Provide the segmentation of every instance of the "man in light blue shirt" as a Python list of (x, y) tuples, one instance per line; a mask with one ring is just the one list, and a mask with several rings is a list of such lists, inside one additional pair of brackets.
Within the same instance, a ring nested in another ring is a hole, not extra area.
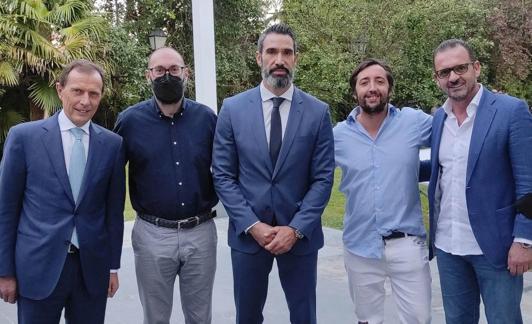
[(388, 103), (393, 87), (393, 77), (390, 68), (383, 62), (372, 58), (362, 62), (353, 72), (350, 82), (354, 97), (358, 103), (345, 121), (338, 123), (334, 130), (336, 163), (342, 170), (340, 189), (346, 196), (346, 202), (343, 239), (345, 263), (351, 293), (359, 323), (382, 323), (384, 315), (385, 279), (389, 277), (400, 323), (430, 323), (431, 281), (426, 242), (426, 234), (423, 222), (418, 188), (419, 174), (419, 149), (430, 144), (432, 117), (419, 110), (408, 108), (399, 109)]

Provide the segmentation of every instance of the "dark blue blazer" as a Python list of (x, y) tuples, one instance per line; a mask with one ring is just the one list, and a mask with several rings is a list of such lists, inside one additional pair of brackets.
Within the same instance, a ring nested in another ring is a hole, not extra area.
[(120, 268), (120, 261), (123, 233), (123, 209), (125, 193), (124, 158), (121, 137), (91, 122), (89, 151), (85, 173), (77, 204), (74, 202), (65, 165), (61, 135), (56, 114), (48, 119), (20, 124), (11, 128), (5, 144), (3, 157), (0, 167), (0, 276), (17, 276), (19, 294), (25, 297), (38, 300), (43, 299), (50, 295), (58, 282), (67, 254), (67, 247), (75, 224), (80, 246), (80, 257), (85, 285), (90, 294), (106, 294), (109, 281), (109, 270)]
[(218, 117), (213, 152), (213, 172), (216, 191), (227, 211), (229, 216), (228, 240), (231, 247), (241, 252), (252, 253), (259, 251), (260, 247), (251, 235), (246, 235), (245, 230), (257, 221), (271, 224), (274, 214), (278, 225), (288, 225), (300, 230), (306, 237), (295, 244), (290, 253), (302, 255), (314, 252), (323, 246), (323, 235), (321, 223), (321, 216), (329, 198), (333, 181), (334, 161), (334, 144), (329, 112), (326, 104), (296, 88), (295, 89), (280, 153), (274, 170), (270, 157), (265, 130), (261, 97), (259, 87), (247, 91), (225, 100)]
[[(484, 88), (476, 115), (472, 133), (467, 164), (466, 185), (466, 200), (470, 223), (476, 239), (484, 255), (493, 266), (500, 269), (506, 269), (509, 249), (515, 236), (532, 240), (532, 221), (517, 213), (513, 205), (516, 199), (532, 191), (532, 117), (525, 102), (507, 95), (495, 94)], [(439, 156), (440, 142), (446, 114), (441, 107), (435, 114), (433, 121), (431, 154), (432, 168), (428, 194), (430, 209), (430, 245), (432, 258), (439, 207), (440, 196), (438, 183), (440, 173)]]

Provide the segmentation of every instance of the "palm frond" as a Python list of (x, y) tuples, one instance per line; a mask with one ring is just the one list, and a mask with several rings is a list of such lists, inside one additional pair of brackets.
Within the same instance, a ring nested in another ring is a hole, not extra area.
[(82, 50), (87, 47), (87, 46), (90, 42), (87, 38), (83, 36), (78, 34), (78, 35), (67, 37), (64, 40), (64, 46), (63, 51), (64, 55), (66, 55), (72, 57), (77, 57), (79, 56), (74, 54)]
[(39, 80), (31, 85), (28, 89), (30, 92), (29, 96), (32, 101), (40, 108), (44, 111), (50, 113), (50, 114), (55, 111), (60, 107), (61, 103), (54, 87), (51, 87), (49, 83), (43, 80)]
[(53, 46), (51, 42), (37, 31), (25, 28), (23, 31), (24, 47), (31, 47), (32, 51), (35, 55), (40, 57), (46, 60), (50, 60), (56, 57), (59, 53), (58, 49)]
[(92, 16), (79, 20), (74, 23), (69, 27), (65, 28), (60, 31), (65, 37), (72, 37), (79, 34), (84, 35), (91, 38), (99, 39), (104, 33), (108, 31), (108, 26), (106, 21), (102, 17)]
[(19, 1), (18, 10), (16, 10), (16, 13), (26, 18), (38, 20), (42, 20), (48, 15), (48, 11), (43, 1), (39, 0), (34, 0), (30, 1)]
[[(18, 83), (18, 73), (15, 66), (14, 66), (10, 63), (6, 61), (1, 61), (0, 64), (0, 85), (4, 85), (9, 87), (16, 86)], [(0, 96), (2, 95), (1, 93)]]
[(88, 2), (84, 1), (76, 0), (67, 0), (64, 4), (55, 6), (50, 13), (49, 17), (51, 22), (61, 26), (69, 25), (78, 19), (82, 17), (85, 13), (90, 12), (91, 6)]
[(4, 142), (8, 132), (11, 127), (15, 125), (24, 121), (24, 117), (20, 114), (14, 111), (9, 110), (5, 110), (0, 107), (0, 143)]

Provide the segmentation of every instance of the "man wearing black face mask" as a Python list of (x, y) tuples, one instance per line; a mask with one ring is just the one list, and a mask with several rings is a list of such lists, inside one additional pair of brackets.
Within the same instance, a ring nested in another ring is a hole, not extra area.
[(130, 198), (137, 215), (132, 235), (137, 280), (140, 298), (143, 307), (145, 324), (158, 324), (169, 323), (173, 301), (174, 280), (178, 276), (185, 323), (211, 323), (212, 290), (216, 265), (216, 250), (217, 238), (212, 209), (218, 201), (214, 190), (210, 168), (212, 148), (216, 119), (214, 112), (208, 107), (183, 97), (188, 73), (181, 55), (172, 48), (162, 48), (153, 52), (149, 59), (146, 77), (152, 87), (154, 97), (128, 108), (119, 115), (115, 129), (124, 139), (129, 167), (129, 188)]

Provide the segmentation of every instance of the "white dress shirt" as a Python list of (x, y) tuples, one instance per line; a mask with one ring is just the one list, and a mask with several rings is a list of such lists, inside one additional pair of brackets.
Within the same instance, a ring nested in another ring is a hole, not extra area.
[[(69, 169), (70, 159), (72, 151), (72, 147), (75, 140), (75, 138), (70, 129), (78, 127), (67, 117), (63, 110), (58, 114), (58, 121), (61, 134), (63, 150), (65, 162), (66, 169), (68, 175)], [(80, 127), (84, 132), (82, 136), (82, 140), (84, 147), (86, 159), (88, 157), (90, 133), (90, 125), (91, 121), (89, 121)], [(110, 272), (112, 273), (116, 273), (119, 271), (116, 269), (111, 269)]]
[[(72, 147), (75, 140), (75, 138), (70, 129), (78, 127), (67, 117), (63, 110), (59, 113), (58, 120), (59, 126), (61, 133), (62, 143), (66, 169), (68, 174), (69, 170), (70, 159), (72, 151)], [(84, 147), (85, 152), (85, 156), (88, 157), (89, 142), (90, 130), (90, 121), (89, 121), (80, 127), (84, 132), (82, 136), (82, 140)]]
[[(263, 114), (265, 126), (265, 129), (268, 146), (269, 147), (270, 140), (271, 118), (271, 114), (273, 107), (273, 103), (272, 98), (277, 97), (277, 96), (267, 89), (264, 85), (264, 80), (260, 85), (260, 91), (262, 102)], [(282, 131), (282, 136), (283, 140), (287, 123), (294, 90), (293, 84), (291, 84), (287, 91), (283, 93), (280, 97), (285, 99), (281, 104), (279, 108), (280, 115), (281, 119)]]
[(476, 114), (483, 89), (481, 85), (479, 90), (466, 109), (467, 117), (460, 126), (448, 100), (444, 103), (443, 108), (447, 115), (442, 132), (439, 154), (439, 162), (441, 169), (441, 174), (439, 183), (442, 194), (440, 208), (435, 237), (435, 243), (436, 247), (448, 253), (456, 255), (479, 255), (483, 254), (474, 235), (470, 224), (465, 192), (466, 178), (469, 150), (472, 132)]
[[(269, 147), (270, 140), (271, 118), (271, 114), (273, 107), (273, 102), (272, 98), (277, 97), (277, 96), (267, 89), (264, 85), (264, 80), (259, 86), (262, 102), (263, 117), (265, 126), (266, 137), (268, 146)], [(291, 84), (289, 88), (280, 96), (285, 99), (280, 105), (279, 110), (281, 120), (282, 130), (282, 137), (284, 140), (284, 136), (288, 119), (291, 104), (294, 90), (293, 84)], [(252, 227), (260, 221), (257, 221), (247, 228), (245, 231), (246, 235)]]

